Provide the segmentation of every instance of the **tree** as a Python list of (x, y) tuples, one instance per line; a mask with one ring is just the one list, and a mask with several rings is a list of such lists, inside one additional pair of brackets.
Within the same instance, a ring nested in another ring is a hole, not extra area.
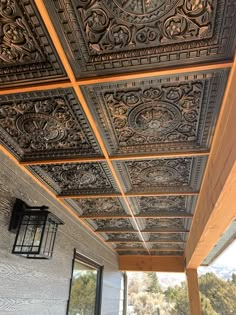
[(162, 292), (159, 282), (158, 278), (155, 272), (149, 272), (151, 273), (147, 273), (147, 285), (146, 292), (153, 293), (158, 293)]

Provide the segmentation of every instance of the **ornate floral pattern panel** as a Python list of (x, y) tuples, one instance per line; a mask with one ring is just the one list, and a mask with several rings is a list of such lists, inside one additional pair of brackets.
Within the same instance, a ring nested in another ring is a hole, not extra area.
[(127, 210), (125, 210), (125, 208), (123, 204), (121, 199), (117, 198), (94, 198), (90, 199), (76, 199), (74, 200), (77, 205), (78, 205), (82, 212), (82, 213), (81, 217), (88, 216), (97, 217), (108, 216), (106, 217), (113, 216), (128, 216)]
[(158, 250), (160, 251), (151, 251), (150, 254), (152, 256), (182, 256), (184, 255), (184, 251), (164, 251)]
[(111, 154), (130, 154), (154, 152), (164, 152), (202, 150), (209, 148), (211, 141), (228, 74), (228, 70), (220, 70), (218, 71), (202, 73), (189, 73), (184, 75), (141, 79), (143, 80), (127, 81), (109, 84), (94, 85), (83, 87), (83, 92), (85, 97), (99, 124), (101, 132), (105, 135), (107, 146)]
[(85, 220), (92, 225), (97, 232), (106, 232), (112, 231), (116, 232), (123, 231), (135, 231), (129, 219), (97, 219), (95, 220)]
[(179, 251), (184, 250), (184, 244), (162, 244), (158, 243), (160, 244), (149, 244), (149, 248), (152, 250), (165, 250), (169, 251), (167, 250)]
[(105, 235), (105, 239), (109, 242), (132, 242), (130, 243), (137, 242), (142, 242), (139, 237), (139, 234), (137, 233), (106, 233)]
[(91, 194), (95, 194), (112, 193), (117, 191), (116, 185), (108, 167), (106, 163), (71, 163), (69, 164), (57, 164), (34, 166), (30, 167), (30, 169), (34, 174), (38, 178), (45, 183), (58, 194), (67, 195)]
[(51, 158), (80, 156), (87, 155), (100, 155), (100, 150), (86, 118), (72, 89), (60, 89), (41, 92), (23, 93), (4, 96), (0, 96), (0, 140), (21, 160), (44, 158)]
[(142, 255), (149, 256), (149, 254), (147, 250), (145, 251), (146, 250), (141, 251), (143, 250), (134, 251), (136, 250), (122, 250), (124, 251), (119, 251), (119, 255)]
[(122, 249), (138, 249), (142, 250), (144, 249), (143, 244), (144, 243), (116, 243), (115, 245), (115, 249), (119, 250)]
[(157, 233), (150, 233), (148, 238), (148, 242), (165, 243), (181, 243), (186, 241), (186, 233), (178, 233), (174, 234), (174, 233), (169, 234)]
[(196, 203), (196, 196), (164, 196), (162, 197), (159, 196), (155, 197), (133, 197), (128, 199), (132, 207), (135, 211), (136, 215), (142, 216), (156, 216), (156, 217), (160, 216), (183, 215), (192, 214)]
[(152, 191), (159, 192), (173, 191), (174, 192), (197, 191), (200, 185), (202, 176), (206, 162), (206, 157), (193, 157), (189, 158), (181, 158), (161, 159), (143, 160), (120, 162), (113, 163), (119, 172), (124, 186), (127, 191), (152, 192)]
[(76, 74), (79, 77), (120, 72), (144, 69), (170, 66), (180, 64), (186, 64), (232, 58), (235, 45), (233, 34), (236, 21), (235, 17), (236, 3), (231, 0), (208, 0), (204, 1), (186, 0), (165, 0), (158, 1), (140, 0), (136, 1), (130, 0), (107, 0), (103, 1), (89, 0), (54, 0), (45, 2), (60, 37)]
[(24, 0), (2, 0), (0, 3), (0, 80), (1, 86), (7, 85), (10, 86), (13, 84), (19, 85), (21, 83), (29, 81), (38, 80), (61, 79), (67, 77), (48, 34), (44, 26), (40, 16), (35, 6), (34, 1)]
[(147, 219), (143, 220), (143, 225), (141, 222), (142, 231), (145, 232), (163, 232), (161, 231), (168, 232), (177, 232), (188, 231), (185, 226), (189, 226), (190, 219), (182, 219), (178, 218), (174, 219), (167, 218), (163, 218), (161, 219)]

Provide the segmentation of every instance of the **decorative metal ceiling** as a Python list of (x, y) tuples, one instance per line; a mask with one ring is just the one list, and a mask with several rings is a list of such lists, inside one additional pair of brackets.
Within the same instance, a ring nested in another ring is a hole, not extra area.
[[(34, 0), (10, 1), (0, 2), (0, 139), (1, 143), (45, 185), (76, 212), (81, 220), (120, 255), (183, 255), (214, 132), (229, 71), (226, 61), (232, 60), (235, 47), (236, 2), (231, 0), (183, 1), (136, 1), (54, 0), (50, 1)], [(159, 69), (160, 73), (150, 71)], [(169, 72), (162, 72), (169, 67)]]

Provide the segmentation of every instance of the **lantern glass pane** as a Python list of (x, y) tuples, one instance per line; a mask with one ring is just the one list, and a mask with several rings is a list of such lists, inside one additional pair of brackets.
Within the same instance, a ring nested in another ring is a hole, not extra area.
[(41, 253), (43, 256), (47, 256), (49, 258), (52, 256), (55, 239), (58, 225), (53, 221), (50, 219), (48, 219), (48, 221), (46, 223), (45, 229), (42, 242), (41, 249)]
[(43, 229), (44, 223), (44, 217), (43, 219), (37, 216), (33, 215), (24, 215), (22, 219), (21, 225), (18, 234), (15, 247), (13, 252), (26, 253), (38, 253), (40, 248), (40, 244), (42, 236)]

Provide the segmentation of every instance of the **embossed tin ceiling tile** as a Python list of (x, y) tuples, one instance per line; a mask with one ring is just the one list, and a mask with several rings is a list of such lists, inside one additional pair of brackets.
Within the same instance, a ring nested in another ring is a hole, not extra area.
[(61, 164), (57, 164), (34, 166), (28, 168), (39, 178), (39, 179), (45, 183), (51, 188), (58, 194), (67, 195), (92, 194), (114, 193), (118, 190), (106, 162), (101, 163), (79, 163)]
[(124, 207), (120, 198), (93, 198), (91, 199), (76, 199), (74, 200), (75, 202), (79, 207), (82, 211), (82, 213), (81, 217), (87, 217), (92, 216), (90, 217), (98, 216), (96, 217), (108, 216), (106, 217), (113, 216), (126, 216), (130, 215), (126, 212)]
[(135, 231), (132, 225), (128, 219), (96, 219), (92, 220), (85, 220), (92, 223), (96, 229), (97, 232), (107, 232), (112, 231), (116, 232), (125, 231)]
[(187, 192), (196, 191), (199, 189), (201, 181), (207, 158), (208, 157), (201, 157), (185, 158), (159, 159), (141, 160), (121, 162), (113, 162), (116, 168), (119, 172), (127, 191), (142, 192), (173, 192)]
[(90, 0), (71, 0), (65, 1), (61, 0), (45, 1), (46, 5), (75, 73), (77, 77), (81, 77), (128, 72), (152, 68), (168, 67), (176, 65), (193, 64), (233, 58), (235, 44), (233, 35), (236, 22), (235, 17), (235, 2), (228, 0), (224, 1), (220, 0), (216, 1), (210, 0), (197, 2), (180, 0), (156, 1), (133, 1), (111, 0), (100, 1)]
[(145, 226), (142, 232), (159, 232), (164, 231), (168, 232), (183, 231), (187, 231), (186, 226), (189, 219), (181, 219), (179, 218), (175, 219), (163, 218), (161, 219), (144, 219), (144, 226)]
[(165, 243), (179, 243), (186, 242), (186, 234), (188, 233), (179, 233), (175, 234), (173, 233), (169, 234), (155, 233), (151, 233), (147, 242)]
[(137, 233), (106, 233), (107, 238), (106, 241), (109, 242), (132, 242), (130, 243), (137, 242), (142, 242), (139, 237), (139, 234)]
[(161, 197), (157, 196), (158, 197), (129, 197), (129, 201), (132, 207), (136, 210), (137, 216), (161, 216), (183, 215), (193, 214), (194, 208), (196, 201), (196, 196), (165, 196)]
[(48, 33), (36, 8), (33, 0), (13, 0), (9, 1), (1, 1), (0, 10), (0, 30), (1, 34), (0, 49), (0, 79), (1, 87), (6, 86), (18, 85), (22, 83), (37, 81), (52, 80), (66, 78), (65, 72)]
[(99, 84), (82, 87), (84, 95), (99, 124), (101, 130), (105, 137), (109, 151), (113, 155), (149, 153), (156, 152), (182, 152), (208, 149), (210, 145), (228, 74), (228, 70), (220, 70), (218, 71), (189, 73), (184, 75), (174, 76), (166, 76), (151, 78), (147, 78), (140, 80), (129, 80), (116, 83), (106, 84)]
[(146, 255), (144, 256), (149, 255), (148, 251), (137, 251), (126, 250), (122, 251), (119, 251), (118, 254), (121, 255)]
[(184, 250), (184, 245), (182, 244), (178, 244), (172, 243), (174, 244), (169, 243), (171, 244), (167, 243), (169, 244), (149, 244), (148, 248), (154, 250), (158, 250), (169, 251), (167, 250), (175, 251), (175, 250), (177, 251)]
[(184, 251), (151, 251), (150, 254), (152, 256), (182, 256), (184, 255)]
[(142, 243), (116, 243), (115, 245), (115, 249), (133, 249), (131, 250), (138, 249), (144, 249), (144, 247)]
[(56, 158), (101, 155), (99, 147), (86, 118), (80, 106), (79, 102), (72, 89), (59, 89), (57, 90), (52, 90), (0, 96), (0, 139), (12, 152), (20, 160), (24, 160), (51, 159)]

